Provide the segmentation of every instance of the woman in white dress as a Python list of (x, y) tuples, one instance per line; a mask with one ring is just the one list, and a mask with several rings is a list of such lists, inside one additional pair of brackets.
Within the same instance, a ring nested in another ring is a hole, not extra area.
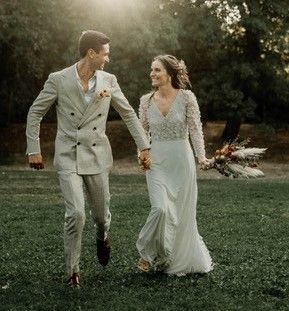
[(194, 151), (200, 165), (204, 167), (210, 164), (205, 155), (204, 141), (199, 109), (195, 95), (186, 88), (191, 86), (184, 62), (177, 60), (173, 55), (160, 55), (153, 59), (150, 75), (154, 91), (141, 97), (139, 115), (144, 128), (151, 139), (151, 162), (140, 163), (146, 170), (146, 174), (151, 210), (146, 222), (140, 233), (136, 244), (140, 257), (137, 265), (140, 270), (146, 272), (152, 269), (169, 274), (182, 275), (190, 273), (208, 273), (213, 267), (211, 258), (207, 248), (198, 232), (196, 217), (197, 189), (195, 159), (189, 140), (190, 136)]

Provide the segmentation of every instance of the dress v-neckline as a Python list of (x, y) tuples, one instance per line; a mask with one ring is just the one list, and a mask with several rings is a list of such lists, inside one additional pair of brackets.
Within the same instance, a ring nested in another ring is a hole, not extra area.
[(165, 114), (162, 113), (159, 108), (157, 104), (157, 103), (153, 97), (152, 96), (152, 100), (156, 109), (160, 115), (161, 117), (166, 118), (171, 112), (174, 105), (177, 100), (178, 97), (181, 90), (179, 89), (174, 99), (170, 105), (170, 108), (169, 108), (167, 113)]

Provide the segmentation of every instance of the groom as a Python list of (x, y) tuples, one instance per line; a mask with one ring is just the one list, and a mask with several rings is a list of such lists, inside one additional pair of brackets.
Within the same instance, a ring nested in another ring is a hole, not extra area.
[(120, 115), (128, 128), (140, 151), (139, 159), (144, 163), (149, 163), (149, 144), (144, 131), (134, 111), (123, 94), (118, 84), (115, 76), (103, 71), (105, 64), (109, 62), (109, 39), (105, 34), (91, 30), (82, 33), (79, 40), (79, 49), (80, 59), (76, 64), (57, 72), (51, 73), (42, 90), (28, 111), (26, 135), (27, 139), (27, 151), (30, 167), (37, 169), (44, 169), (39, 140), (40, 123), (43, 117), (53, 104), (56, 103), (57, 119), (57, 133), (55, 143), (54, 165), (58, 172), (60, 185), (65, 204), (64, 243), (67, 283), (71, 287), (80, 287), (79, 267), (82, 233), (85, 221), (85, 206), (84, 187), (87, 191), (87, 197), (96, 229), (97, 256), (101, 265), (106, 266), (110, 257), (111, 241), (109, 234), (111, 215), (109, 209), (110, 198), (109, 187), (109, 170), (113, 162), (110, 144), (105, 133), (107, 116), (111, 104)]

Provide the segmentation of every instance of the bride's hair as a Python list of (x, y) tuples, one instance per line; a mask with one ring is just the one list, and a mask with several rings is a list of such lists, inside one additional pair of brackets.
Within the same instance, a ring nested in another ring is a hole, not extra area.
[(190, 88), (192, 87), (191, 83), (189, 79), (187, 68), (183, 60), (178, 60), (175, 56), (169, 55), (159, 55), (154, 58), (154, 61), (157, 60), (161, 62), (165, 68), (168, 74), (171, 78), (171, 82), (173, 87), (177, 89), (183, 89)]

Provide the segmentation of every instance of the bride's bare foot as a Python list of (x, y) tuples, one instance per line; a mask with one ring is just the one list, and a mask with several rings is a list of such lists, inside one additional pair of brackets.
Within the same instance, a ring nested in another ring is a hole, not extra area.
[(150, 267), (150, 263), (142, 258), (141, 258), (138, 260), (137, 267), (141, 272), (149, 272), (151, 265)]

